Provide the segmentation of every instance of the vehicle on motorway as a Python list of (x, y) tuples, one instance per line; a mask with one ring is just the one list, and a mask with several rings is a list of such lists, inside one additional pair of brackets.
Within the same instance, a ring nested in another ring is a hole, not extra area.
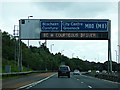
[(58, 78), (61, 76), (68, 76), (69, 79), (70, 77), (70, 67), (68, 66), (60, 66), (58, 70)]
[(100, 71), (98, 70), (96, 70), (96, 73), (100, 73)]
[(102, 70), (102, 73), (107, 73), (107, 71), (106, 70)]
[(87, 71), (90, 73), (93, 71), (89, 70)]
[(75, 69), (73, 73), (73, 75), (80, 75), (80, 71), (76, 69)]

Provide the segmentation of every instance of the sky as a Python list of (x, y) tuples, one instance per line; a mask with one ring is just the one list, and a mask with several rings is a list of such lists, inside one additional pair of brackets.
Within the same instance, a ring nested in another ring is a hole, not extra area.
[[(19, 22), (17, 22), (21, 19), (27, 19), (29, 15), (30, 17), (31, 15), (34, 16), (29, 19), (110, 19), (111, 21), (111, 34), (112, 60), (115, 61), (116, 61), (116, 55), (115, 50), (118, 50), (118, 46), (117, 48), (118, 42), (118, 1), (116, 0), (105, 0), (89, 0), (89, 2), (85, 0), (83, 3), (83, 0), (74, 0), (76, 1), (71, 0), (67, 0), (66, 2), (63, 0), (61, 0), (59, 3), (57, 0), (53, 0), (50, 2), (47, 1), (49, 0), (42, 1), (44, 0), (34, 0), (36, 1), (30, 0), (6, 0), (2, 1), (1, 3), (0, 1), (0, 29), (3, 31), (1, 32), (5, 31), (13, 35), (14, 24), (15, 25), (19, 25)], [(108, 47), (108, 41), (106, 40), (47, 40), (47, 46), (50, 50), (51, 52), (51, 44), (54, 44), (54, 46), (52, 46), (52, 53), (56, 54), (54, 53), (62, 52), (62, 54), (70, 58), (74, 57), (75, 58), (79, 57), (78, 58), (92, 62), (92, 61), (97, 62), (103, 62), (107, 61)], [(41, 43), (44, 43), (46, 41), (44, 40), (30, 40), (30, 45), (39, 47), (39, 41), (41, 41)], [(28, 45), (27, 40), (21, 40), (27, 45)]]

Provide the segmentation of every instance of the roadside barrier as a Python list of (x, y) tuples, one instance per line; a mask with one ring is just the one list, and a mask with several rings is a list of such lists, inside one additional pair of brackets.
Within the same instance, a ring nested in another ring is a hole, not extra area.
[(110, 80), (115, 82), (119, 82), (120, 84), (120, 76), (118, 75), (111, 74), (105, 73), (106, 74), (101, 73), (97, 73), (96, 75), (95, 73), (95, 77), (103, 79)]
[(10, 76), (21, 75), (25, 75), (33, 73), (43, 73), (52, 72), (56, 72), (56, 70), (52, 71), (51, 70), (45, 71), (46, 70), (42, 70), (38, 71), (34, 71), (22, 72), (9, 73), (0, 73), (0, 76)]

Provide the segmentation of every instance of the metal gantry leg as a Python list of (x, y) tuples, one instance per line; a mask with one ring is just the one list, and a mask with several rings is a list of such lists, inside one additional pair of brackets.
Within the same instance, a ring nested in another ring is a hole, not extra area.
[(111, 73), (112, 73), (112, 60), (111, 47), (111, 22), (109, 22), (109, 26), (108, 39), (108, 72)]

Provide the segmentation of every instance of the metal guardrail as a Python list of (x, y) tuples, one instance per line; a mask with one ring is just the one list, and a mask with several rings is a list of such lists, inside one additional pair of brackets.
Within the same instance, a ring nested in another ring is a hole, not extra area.
[(93, 75), (97, 78), (99, 78), (109, 80), (113, 81), (118, 82), (120, 83), (120, 76), (116, 74), (112, 74), (104, 73), (96, 73)]
[(23, 74), (28, 74), (33, 72), (31, 71), (27, 72), (21, 72), (9, 73), (0, 73), (0, 75), (4, 76), (7, 75), (15, 75), (20, 74), (18, 75)]
[(41, 70), (39, 71), (34, 71), (22, 72), (9, 73), (0, 73), (1, 77), (2, 76), (15, 75), (24, 75), (32, 73), (39, 73), (40, 71), (40, 73), (44, 72), (42, 73), (49, 72), (55, 72), (56, 70), (55, 71), (49, 70), (50, 71)]
[(112, 81), (120, 83), (120, 75), (119, 75), (116, 73), (101, 73), (91, 72), (87, 72), (84, 74), (89, 76), (90, 74), (90, 76), (98, 78)]

